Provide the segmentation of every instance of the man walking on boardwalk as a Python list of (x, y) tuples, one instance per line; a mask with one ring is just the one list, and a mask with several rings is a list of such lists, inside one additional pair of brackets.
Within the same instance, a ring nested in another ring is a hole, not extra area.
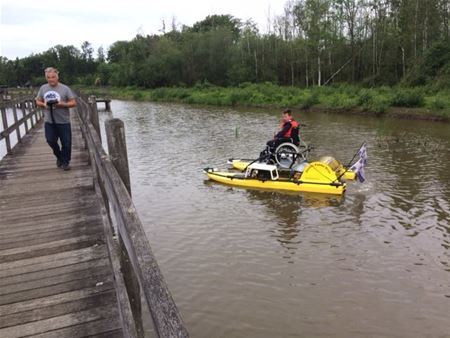
[[(47, 142), (52, 149), (54, 154), (57, 158), (56, 165), (64, 170), (70, 170), (71, 150), (71, 137), (70, 110), (68, 109), (76, 106), (75, 96), (69, 87), (59, 82), (58, 69), (51, 67), (45, 68), (45, 77), (48, 83), (41, 86), (37, 95), (36, 100), (37, 106), (44, 108), (45, 135)], [(59, 138), (61, 146), (57, 143)]]

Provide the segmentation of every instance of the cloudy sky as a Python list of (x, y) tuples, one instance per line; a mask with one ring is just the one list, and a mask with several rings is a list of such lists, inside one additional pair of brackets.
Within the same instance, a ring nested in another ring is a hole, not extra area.
[(260, 31), (265, 32), (267, 28), (268, 17), (280, 15), (287, 0), (141, 0), (123, 0), (119, 1), (109, 0), (0, 0), (0, 55), (9, 59), (21, 58), (34, 53), (40, 53), (58, 44), (80, 47), (83, 41), (89, 41), (96, 51), (102, 45), (106, 50), (111, 43), (120, 40), (130, 40), (137, 34), (158, 34), (162, 28), (164, 19), (167, 28), (171, 27), (172, 21), (174, 17), (177, 24), (189, 26), (211, 14), (230, 14), (237, 18), (244, 20), (251, 19), (258, 24)]

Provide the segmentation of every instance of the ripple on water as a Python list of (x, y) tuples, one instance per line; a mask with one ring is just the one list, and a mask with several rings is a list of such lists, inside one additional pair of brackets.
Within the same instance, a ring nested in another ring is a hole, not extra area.
[(279, 118), (278, 113), (246, 109), (200, 108), (177, 105), (112, 101), (114, 114), (125, 121), (134, 201), (157, 259), (192, 336), (201, 337), (280, 337), (290, 336), (313, 337), (337, 336), (342, 337), (404, 337), (443, 336), (448, 335), (450, 219), (450, 165), (441, 159), (449, 157), (450, 141), (444, 125), (334, 115), (301, 113), (296, 116), (308, 126), (301, 131), (304, 138), (315, 147), (312, 157), (331, 154), (343, 162), (349, 161), (362, 142), (367, 141), (369, 158), (364, 185), (350, 182), (345, 196), (341, 197), (238, 189), (208, 182), (200, 171), (203, 167), (225, 165), (226, 159), (232, 157), (256, 157), (273, 133)]

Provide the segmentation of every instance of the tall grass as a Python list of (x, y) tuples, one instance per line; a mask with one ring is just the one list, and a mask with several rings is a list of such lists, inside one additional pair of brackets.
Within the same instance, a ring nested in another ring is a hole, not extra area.
[(446, 117), (450, 111), (450, 91), (435, 92), (424, 87), (407, 88), (401, 87), (392, 87), (363, 88), (347, 84), (322, 87), (299, 88), (295, 87), (283, 87), (270, 83), (255, 84), (251, 83), (243, 83), (238, 87), (217, 87), (205, 82), (189, 88), (183, 87), (170, 87), (151, 89), (142, 89), (133, 87), (115, 88), (89, 88), (89, 91), (98, 96), (109, 95), (121, 99), (160, 101), (222, 106), (246, 106), (290, 108), (297, 109), (308, 109), (317, 107), (323, 109), (357, 109), (382, 114), (389, 109), (395, 109), (395, 107), (420, 108), (424, 114), (431, 113)]
[(423, 107), (425, 102), (424, 96), (424, 90), (421, 88), (396, 88), (393, 92), (391, 101), (391, 105), (395, 107)]

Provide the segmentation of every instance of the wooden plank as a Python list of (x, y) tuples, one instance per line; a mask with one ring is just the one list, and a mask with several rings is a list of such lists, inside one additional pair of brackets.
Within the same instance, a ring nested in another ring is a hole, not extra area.
[[(13, 174), (9, 174), (6, 178), (0, 181), (0, 188), (7, 190), (12, 189), (19, 189), (27, 186), (28, 192), (41, 191), (41, 188), (47, 186), (51, 186), (52, 190), (65, 189), (67, 187), (78, 187), (80, 184), (82, 187), (84, 182), (92, 181), (92, 175), (88, 170), (84, 170), (80, 168), (76, 171), (70, 171), (66, 172), (60, 169), (56, 168), (56, 161), (55, 164), (55, 168), (49, 172), (40, 176), (38, 182), (36, 179), (37, 175), (27, 175), (22, 176)], [(22, 194), (26, 192), (22, 190)], [(52, 199), (52, 196), (48, 197)], [(33, 172), (29, 173), (33, 174)]]
[[(30, 174), (33, 172), (37, 174), (48, 172), (48, 170), (55, 169), (55, 160), (54, 156), (47, 155), (44, 158), (44, 155), (39, 155), (41, 156), (37, 159), (30, 156), (24, 157), (20, 159), (14, 159), (14, 163), (12, 160), (8, 164), (5, 159), (5, 166), (0, 171), (6, 174), (15, 173), (26, 173)], [(87, 160), (82, 156), (78, 156), (77, 157), (75, 153), (71, 161), (71, 165), (73, 164), (74, 168), (82, 168), (88, 165)]]
[(54, 304), (49, 306), (36, 308), (28, 311), (18, 313), (8, 314), (5, 316), (0, 317), (0, 328), (4, 328), (42, 320), (67, 314), (82, 311), (101, 306), (105, 306), (114, 307), (115, 299), (115, 290), (108, 290), (107, 292), (95, 294), (85, 298), (74, 298), (67, 301)]
[(44, 297), (32, 299), (0, 306), (0, 316), (6, 316), (10, 314), (25, 312), (30, 311), (44, 307), (52, 306), (53, 305), (70, 301), (74, 299), (83, 299), (98, 294), (104, 293), (115, 289), (112, 281), (108, 281), (101, 284), (76, 290), (57, 294)]
[[(20, 160), (17, 156), (33, 157), (38, 156), (44, 156), (49, 154), (52, 155), (51, 149), (46, 142), (44, 142), (45, 137), (44, 134), (38, 132), (32, 133), (27, 135), (35, 135), (35, 141), (31, 143), (32, 145), (25, 147), (19, 144), (18, 148), (15, 148), (13, 153), (16, 157), (16, 160)], [(75, 143), (72, 143), (73, 149), (77, 155), (82, 156), (81, 149), (75, 144), (78, 142), (73, 139), (71, 140)], [(10, 161), (14, 160), (10, 158)]]
[[(112, 318), (114, 319), (104, 319), (81, 324), (73, 326), (58, 330), (56, 330), (37, 335), (33, 335), (33, 338), (52, 338), (71, 337), (69, 338), (78, 337), (105, 337), (109, 338), (124, 337), (121, 332), (120, 328), (114, 328), (114, 326), (117, 326), (120, 320)], [(114, 321), (115, 325), (110, 323), (110, 321)]]
[[(95, 209), (97, 203), (90, 204), (74, 200), (73, 203), (61, 201), (60, 205), (62, 209), (52, 208), (52, 200), (47, 201), (43, 199), (40, 204), (36, 203), (34, 206), (34, 210), (30, 209), (30, 213), (32, 213), (33, 217), (57, 215), (65, 212), (69, 213), (75, 209), (76, 209), (76, 203), (80, 203), (79, 209), (84, 211), (88, 211), (91, 209)], [(11, 209), (14, 208), (14, 210), (21, 210), (18, 206), (15, 207), (10, 205), (6, 205), (6, 203), (0, 203), (0, 210), (5, 209), (5, 216), (7, 212), (9, 217), (0, 219), (0, 226), (2, 225), (6, 226), (9, 222), (14, 221), (20, 222), (22, 220), (26, 220), (31, 217), (26, 214), (16, 214), (15, 217)], [(52, 197), (56, 202), (61, 198), (70, 197), (72, 190), (77, 188), (71, 188), (64, 191), (55, 191)], [(26, 194), (18, 194), (10, 198), (16, 197), (20, 200), (22, 200), (24, 204), (28, 202)], [(48, 214), (45, 214), (45, 210), (48, 210)], [(6, 199), (6, 196), (1, 197)], [(24, 197), (20, 199), (20, 196)], [(48, 219), (52, 219), (49, 216)]]
[(41, 244), (58, 241), (66, 239), (79, 237), (83, 235), (92, 236), (96, 235), (103, 237), (102, 228), (100, 224), (98, 224), (95, 226), (85, 224), (81, 227), (73, 227), (68, 229), (56, 230), (44, 233), (38, 232), (34, 233), (34, 234), (10, 236), (6, 239), (4, 235), (0, 239), (0, 250), (6, 249), (10, 249)]
[[(5, 338), (12, 338), (21, 337), (46, 333), (51, 333), (53, 337), (61, 337), (62, 332), (55, 336), (56, 333), (50, 331), (66, 328), (70, 329), (71, 334), (69, 335), (67, 331), (63, 336), (68, 337), (81, 337), (86, 336), (86, 329), (80, 324), (103, 320), (108, 320), (102, 326), (101, 331), (96, 333), (113, 330), (118, 328), (121, 326), (117, 322), (118, 317), (117, 313), (117, 309), (105, 306), (84, 311), (68, 314), (47, 319), (6, 328), (0, 329), (0, 337)], [(49, 337), (48, 335), (42, 336), (40, 337)]]
[[(28, 214), (34, 212), (38, 208), (44, 207), (52, 203), (50, 209), (68, 208), (76, 206), (84, 207), (93, 206), (97, 205), (97, 201), (88, 195), (83, 199), (75, 196), (69, 193), (60, 193), (54, 195), (51, 200), (47, 201), (41, 197), (41, 199), (37, 198), (29, 198), (25, 194), (22, 198), (16, 199), (16, 203), (15, 203), (13, 202), (13, 198), (9, 199), (0, 199), (0, 210), (2, 211), (2, 215), (7, 215), (11, 218), (14, 218), (14, 211), (17, 215), (17, 210), (21, 210), (24, 214)], [(23, 203), (17, 203), (19, 201)]]
[(78, 220), (82, 220), (87, 217), (91, 217), (93, 215), (98, 215), (97, 211), (93, 206), (88, 206), (84, 208), (79, 208), (79, 214), (78, 219), (76, 212), (66, 213), (68, 212), (61, 212), (57, 210), (53, 210), (47, 214), (52, 218), (46, 218), (46, 215), (35, 215), (33, 219), (28, 219), (25, 215), (21, 215), (14, 218), (6, 219), (0, 224), (0, 228), (6, 233), (8, 229), (22, 229), (27, 226), (35, 226), (38, 230), (41, 226), (44, 227), (50, 225), (56, 224), (60, 225), (66, 221), (69, 223)]
[(78, 178), (74, 178), (70, 180), (50, 181), (44, 183), (40, 182), (37, 182), (29, 186), (26, 184), (17, 184), (10, 187), (9, 186), (7, 190), (3, 189), (3, 198), (11, 196), (19, 195), (23, 194), (24, 190), (27, 189), (30, 193), (37, 192), (41, 193), (42, 195), (56, 191), (64, 189), (73, 189), (83, 187), (92, 186), (92, 177), (86, 177)]
[(89, 338), (119, 338), (124, 337), (124, 335), (121, 330), (114, 330), (116, 331), (112, 331), (99, 334), (91, 335), (90, 334)]
[(40, 245), (49, 245), (52, 243), (58, 242), (69, 239), (79, 238), (83, 236), (96, 237), (103, 240), (103, 233), (100, 224), (96, 226), (85, 226), (82, 228), (77, 228), (65, 229), (58, 231), (48, 232), (43, 234), (39, 233), (34, 235), (22, 236), (11, 237), (7, 240), (3, 239), (3, 236), (0, 240), (0, 250), (9, 250), (22, 248), (27, 247), (34, 247)]
[(21, 292), (5, 294), (0, 296), (0, 305), (4, 305), (48, 296), (71, 291), (78, 290), (89, 287), (93, 287), (99, 283), (103, 283), (112, 281), (112, 277), (109, 270), (107, 273), (99, 273), (97, 274), (93, 272), (88, 278), (74, 280), (63, 283), (53, 285), (30, 290), (21, 291)]
[[(13, 153), (14, 157), (8, 157), (8, 160), (5, 160), (5, 163), (13, 163), (16, 161), (20, 161), (24, 159), (35, 159), (40, 156), (51, 158), (53, 155), (52, 150), (44, 140), (45, 136), (39, 133), (31, 133), (30, 135), (35, 135), (35, 140), (28, 146), (24, 146), (20, 145), (15, 149)], [(72, 145), (74, 153), (77, 157), (82, 158), (87, 155), (83, 153), (83, 149), (76, 145), (77, 142), (73, 139), (71, 140), (73, 141)]]
[[(120, 176), (121, 180), (125, 185), (130, 196), (131, 196), (131, 188), (127, 153), (125, 135), (124, 123), (119, 119), (108, 119), (105, 124), (109, 153), (111, 161)], [(142, 312), (141, 295), (139, 282), (132, 265), (120, 233), (118, 235), (119, 241), (120, 263), (124, 278), (124, 286), (129, 297), (132, 313), (135, 320), (136, 333), (140, 336), (143, 336)], [(107, 195), (103, 185), (101, 185), (103, 196)], [(106, 196), (103, 200), (109, 200)], [(98, 135), (100, 131), (96, 129)], [(97, 167), (97, 173), (100, 171)]]
[(61, 252), (69, 251), (92, 246), (96, 244), (102, 244), (103, 240), (101, 235), (92, 235), (88, 236), (83, 236), (46, 243), (10, 249), (0, 250), (0, 263), (15, 261), (40, 256), (45, 256)]
[(66, 283), (72, 281), (88, 278), (94, 276), (93, 271), (95, 271), (95, 275), (101, 276), (106, 275), (110, 272), (108, 270), (109, 266), (108, 264), (104, 265), (95, 267), (95, 269), (89, 269), (91, 268), (76, 271), (76, 270), (61, 274), (53, 275), (54, 270), (47, 270), (47, 275), (43, 278), (38, 279), (30, 281), (25, 280), (14, 284), (10, 284), (3, 286), (0, 292), (0, 296), (3, 296), (15, 293), (38, 289), (50, 286)]
[(0, 264), (0, 278), (8, 276), (12, 276), (20, 274), (29, 273), (52, 268), (59, 267), (66, 265), (78, 263), (99, 258), (107, 257), (107, 251), (105, 245), (98, 245), (71, 251), (58, 253), (50, 255), (35, 257), (18, 261), (3, 263)]
[[(50, 196), (41, 197), (41, 201), (37, 198), (32, 198), (28, 199), (28, 195), (25, 193), (22, 194), (22, 198), (18, 197), (16, 199), (23, 202), (18, 205), (11, 202), (15, 198), (7, 199), (4, 195), (0, 200), (0, 208), (9, 218), (14, 219), (14, 211), (27, 209), (23, 212), (31, 212), (37, 215), (45, 215), (45, 210), (36, 210), (36, 208), (44, 208), (46, 207), (54, 213), (60, 213), (59, 208), (66, 210), (76, 207), (77, 205), (81, 208), (87, 208), (90, 206), (94, 207), (98, 205), (94, 199), (93, 201), (91, 196), (86, 196), (86, 199), (74, 198), (71, 201), (70, 197), (73, 196), (72, 191), (74, 189), (66, 189), (61, 191), (56, 191)], [(1, 219), (0, 223), (5, 223)], [(34, 204), (29, 203), (34, 201)], [(89, 187), (87, 186), (83, 188)]]
[[(71, 199), (62, 200), (63, 196), (71, 197), (70, 193), (66, 194), (56, 194), (49, 200), (41, 199), (40, 204), (37, 204), (30, 206), (25, 195), (23, 199), (27, 202), (19, 205), (0, 206), (0, 210), (2, 210), (2, 219), (0, 224), (8, 223), (4, 219), (10, 219), (17, 220), (19, 215), (22, 214), (26, 215), (31, 218), (40, 215), (44, 215), (49, 210), (56, 210), (59, 212), (70, 212), (74, 209), (80, 208), (97, 207), (97, 202), (90, 196), (84, 200), (80, 199)], [(36, 207), (42, 208), (36, 211)]]
[(28, 222), (14, 223), (9, 227), (5, 226), (1, 228), (2, 237), (6, 240), (11, 237), (23, 235), (25, 236), (31, 234), (42, 233), (44, 234), (49, 232), (70, 229), (79, 226), (79, 227), (88, 226), (96, 226), (101, 221), (97, 213), (92, 209), (87, 209), (91, 211), (91, 214), (86, 214), (79, 216), (68, 217), (65, 215), (55, 216), (55, 218), (48, 222), (37, 223), (33, 220), (29, 220)]
[[(114, 282), (117, 293), (117, 301), (119, 308), (119, 313), (124, 336), (131, 338), (140, 337), (144, 335), (142, 319), (142, 312), (140, 313), (140, 317), (135, 320), (133, 314), (132, 305), (126, 287), (125, 280), (120, 262), (120, 247), (113, 237), (113, 231), (109, 216), (103, 199), (101, 190), (97, 179), (96, 178), (95, 190), (99, 201), (101, 214), (103, 219), (103, 226), (111, 265), (113, 269), (114, 277)], [(141, 297), (137, 300), (141, 306)]]
[[(3, 165), (0, 171), (14, 173), (12, 172), (23, 173), (21, 172), (28, 173), (34, 171), (38, 172), (56, 168), (55, 164), (55, 159), (54, 155), (46, 153), (48, 154), (38, 154), (40, 155), (29, 154), (18, 157), (10, 158), (12, 157), (5, 157), (3, 160)], [(72, 164), (75, 164), (80, 167), (88, 167), (87, 158), (83, 155), (78, 155), (75, 151), (71, 161)], [(14, 152), (12, 156), (15, 156)]]
[(35, 215), (33, 219), (28, 219), (22, 215), (19, 215), (22, 217), (12, 217), (4, 220), (4, 223), (0, 224), (0, 228), (3, 233), (14, 232), (18, 230), (24, 229), (29, 226), (34, 226), (37, 232), (41, 228), (46, 228), (53, 225), (58, 226), (63, 226), (66, 219), (68, 224), (75, 221), (83, 221), (87, 217), (94, 215), (98, 215), (95, 208), (91, 206), (86, 207), (77, 209), (85, 214), (77, 218), (77, 214), (76, 210), (72, 209), (71, 212), (66, 211), (64, 212), (55, 211), (48, 214), (56, 218), (51, 219), (46, 222), (46, 215)]
[[(36, 183), (36, 177), (39, 177), (39, 183), (46, 183), (57, 180), (71, 180), (77, 178), (92, 177), (92, 173), (90, 168), (86, 166), (77, 168), (77, 170), (66, 172), (56, 167), (56, 162), (52, 161), (54, 165), (52, 170), (34, 170), (31, 172), (24, 172), (10, 171), (2, 181), (0, 181), (0, 187), (3, 186), (7, 187), (13, 185), (20, 185), (24, 184), (31, 185)], [(34, 175), (29, 175), (32, 173)]]
[[(4, 198), (0, 197), (0, 208), (4, 207), (6, 211), (6, 208), (15, 206), (19, 204), (23, 206), (31, 207), (41, 205), (43, 200), (41, 195), (35, 194), (25, 194), (24, 196)], [(71, 194), (59, 194), (58, 198), (58, 202), (75, 201), (81, 201), (87, 199), (96, 199), (92, 193), (92, 187), (84, 187), (71, 191)]]
[(41, 270), (34, 272), (15, 275), (4, 277), (0, 279), (0, 286), (5, 287), (9, 285), (27, 282), (31, 282), (45, 278), (46, 278), (50, 275), (56, 276), (72, 272), (80, 271), (88, 269), (93, 269), (104, 266), (108, 264), (108, 259), (104, 258), (100, 258), (72, 264), (68, 264), (60, 267), (52, 268)]

